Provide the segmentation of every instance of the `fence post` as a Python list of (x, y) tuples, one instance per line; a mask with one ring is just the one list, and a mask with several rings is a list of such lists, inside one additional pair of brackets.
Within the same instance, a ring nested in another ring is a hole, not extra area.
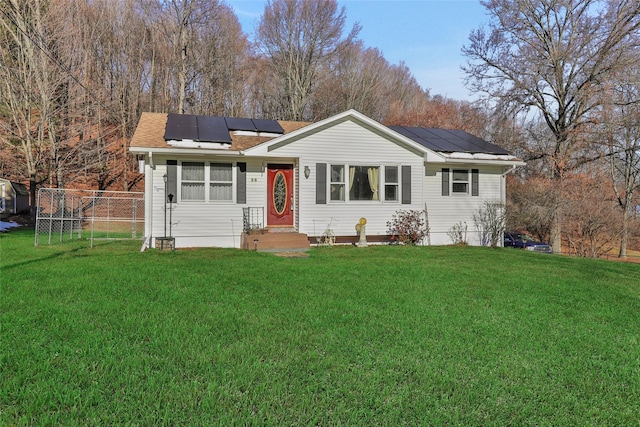
[(48, 243), (51, 244), (52, 227), (53, 223), (53, 192), (50, 192), (51, 197), (50, 198), (50, 205), (49, 224), (49, 228)]
[(91, 229), (91, 238), (90, 247), (93, 248), (94, 231), (95, 223), (95, 211), (96, 199), (96, 195), (95, 191), (93, 192), (92, 193), (92, 208)]
[(39, 220), (39, 210), (41, 197), (41, 193), (42, 189), (39, 189), (38, 192), (37, 202), (36, 206), (35, 219), (36, 223), (35, 224), (35, 234), (34, 247), (38, 247), (39, 229), (39, 225), (40, 221)]

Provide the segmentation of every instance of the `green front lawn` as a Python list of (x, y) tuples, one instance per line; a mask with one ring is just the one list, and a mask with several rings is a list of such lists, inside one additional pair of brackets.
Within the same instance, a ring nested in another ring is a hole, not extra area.
[(270, 254), (221, 249), (139, 253), (140, 242), (99, 242), (92, 250), (85, 240), (33, 248), (33, 232), (19, 229), (0, 236), (0, 425), (403, 425), (638, 425), (640, 421), (640, 265), (542, 255), (517, 250), (462, 247), (340, 247), (311, 249), (308, 258), (282, 258)]

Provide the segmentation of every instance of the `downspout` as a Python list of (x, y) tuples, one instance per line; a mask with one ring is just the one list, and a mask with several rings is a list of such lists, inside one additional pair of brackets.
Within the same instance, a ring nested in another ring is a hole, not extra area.
[(503, 175), (500, 176), (505, 176), (509, 173), (515, 170), (517, 166), (516, 165), (512, 165), (508, 170), (501, 174)]
[(150, 238), (149, 244), (151, 248), (153, 241), (153, 235), (152, 237), (153, 231), (153, 189), (154, 181), (153, 179), (156, 166), (153, 159), (153, 152), (149, 150), (149, 171), (151, 176), (150, 181), (150, 188), (149, 195), (150, 193), (149, 208), (148, 210), (149, 214), (149, 240)]
[[(501, 202), (504, 206), (505, 212), (505, 222), (504, 226), (506, 226), (506, 175), (512, 172), (516, 169), (517, 165), (511, 165), (511, 167), (501, 174)], [(500, 246), (504, 246), (504, 235), (503, 235), (500, 241)]]
[(145, 209), (145, 234), (148, 234), (140, 250), (143, 251), (152, 246), (153, 239), (152, 235), (153, 231), (153, 215), (152, 211), (153, 203), (153, 181), (155, 166), (153, 159), (153, 152), (149, 151), (147, 156), (148, 158), (148, 165), (145, 165), (145, 197), (144, 201)]
[(505, 205), (506, 205), (506, 175), (512, 172), (516, 169), (517, 165), (511, 165), (511, 167), (501, 174), (501, 203)]

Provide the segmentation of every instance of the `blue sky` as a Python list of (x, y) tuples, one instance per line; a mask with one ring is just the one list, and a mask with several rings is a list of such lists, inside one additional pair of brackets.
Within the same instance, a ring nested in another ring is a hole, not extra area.
[[(471, 31), (487, 23), (488, 19), (484, 9), (477, 0), (338, 0), (339, 4), (346, 8), (348, 30), (358, 20), (362, 27), (359, 37), (367, 47), (374, 47), (380, 49), (387, 60), (394, 65), (403, 60), (424, 89), (429, 89), (432, 95), (439, 94), (453, 99), (466, 100), (472, 99), (462, 80), (464, 75), (460, 69), (465, 60), (461, 53), (462, 46), (468, 43), (468, 37)], [(255, 28), (263, 11), (266, 0), (225, 0), (236, 12), (245, 33), (252, 39)]]

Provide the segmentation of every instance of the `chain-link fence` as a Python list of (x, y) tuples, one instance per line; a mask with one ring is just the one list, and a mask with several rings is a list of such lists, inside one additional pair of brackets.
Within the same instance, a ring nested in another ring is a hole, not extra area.
[(39, 190), (37, 203), (36, 218), (35, 246), (43, 242), (48, 244), (57, 243), (73, 239), (88, 239), (93, 247), (94, 240), (103, 239), (132, 239), (143, 238), (144, 232), (144, 193), (44, 188)]

